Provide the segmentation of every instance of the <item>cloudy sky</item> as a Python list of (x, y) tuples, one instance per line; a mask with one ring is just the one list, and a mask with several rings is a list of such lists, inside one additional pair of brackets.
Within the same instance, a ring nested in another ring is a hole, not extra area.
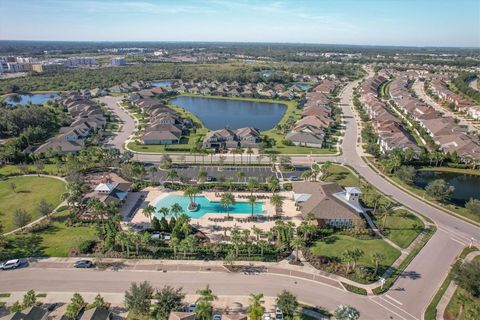
[(385, 45), (444, 46), (480, 46), (480, 0), (289, 0), (282, 1), (262, 0), (124, 0), (0, 0), (0, 39), (44, 40), (145, 41), (206, 41), (271, 42)]

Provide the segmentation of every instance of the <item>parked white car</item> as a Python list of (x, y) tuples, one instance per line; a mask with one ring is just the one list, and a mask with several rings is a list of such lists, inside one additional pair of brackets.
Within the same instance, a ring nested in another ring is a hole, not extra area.
[(14, 260), (9, 260), (1, 265), (1, 269), (5, 270), (14, 269), (18, 268), (21, 264), (20, 260), (18, 259), (12, 259)]

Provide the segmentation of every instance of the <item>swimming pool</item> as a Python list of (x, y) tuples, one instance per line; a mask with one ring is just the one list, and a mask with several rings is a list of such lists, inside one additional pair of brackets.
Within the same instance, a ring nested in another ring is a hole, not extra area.
[[(173, 204), (178, 203), (182, 207), (185, 214), (194, 219), (201, 218), (205, 213), (210, 213), (226, 215), (226, 210), (218, 201), (211, 201), (207, 198), (203, 196), (198, 196), (194, 199), (200, 206), (199, 210), (194, 212), (188, 211), (188, 206), (191, 200), (187, 197), (176, 195), (168, 195), (168, 196), (159, 200), (155, 205), (157, 212), (161, 207), (171, 208)], [(229, 212), (231, 214), (251, 214), (252, 210), (250, 204), (247, 202), (236, 202), (235, 205), (231, 206)], [(253, 212), (256, 215), (264, 213), (263, 204), (262, 202), (258, 202), (254, 205)], [(163, 216), (159, 211), (154, 214), (157, 218), (161, 218)]]

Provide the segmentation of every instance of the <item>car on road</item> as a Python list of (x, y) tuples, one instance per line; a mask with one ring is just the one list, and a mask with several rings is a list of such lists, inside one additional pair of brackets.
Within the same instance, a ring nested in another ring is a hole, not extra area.
[(192, 304), (188, 306), (187, 311), (187, 312), (191, 312), (194, 313), (196, 309), (196, 304)]
[(300, 180), (298, 176), (293, 175), (292, 177), (291, 175), (290, 179), (289, 177), (290, 181), (299, 181)]
[(207, 176), (206, 181), (208, 182), (212, 182), (217, 180), (215, 177), (211, 176)]
[(84, 260), (79, 260), (74, 263), (74, 267), (77, 268), (90, 268), (94, 267), (94, 265), (92, 261), (83, 259)]
[(264, 313), (262, 317), (262, 320), (271, 320), (271, 317), (269, 313)]
[(212, 320), (221, 320), (222, 318), (223, 317), (219, 314), (215, 314), (214, 316), (213, 314)]
[(13, 260), (9, 260), (2, 264), (0, 266), (2, 270), (6, 270), (15, 269), (19, 267), (21, 265), (21, 261), (18, 259), (11, 259)]

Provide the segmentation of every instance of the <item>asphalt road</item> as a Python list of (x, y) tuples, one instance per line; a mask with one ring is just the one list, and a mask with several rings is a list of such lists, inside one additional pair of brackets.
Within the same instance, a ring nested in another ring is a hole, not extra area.
[(105, 145), (114, 147), (124, 152), (124, 144), (129, 138), (135, 130), (135, 123), (132, 117), (126, 113), (123, 109), (118, 106), (117, 103), (122, 100), (122, 97), (106, 96), (97, 99), (97, 100), (106, 104), (108, 109), (114, 112), (118, 117), (120, 119), (121, 125), (120, 131), (116, 133), (110, 141)]
[(38, 292), (85, 292), (118, 293), (124, 292), (132, 282), (149, 281), (155, 287), (160, 288), (167, 284), (176, 287), (182, 287), (187, 294), (192, 294), (209, 284), (216, 295), (229, 295), (240, 296), (261, 291), (266, 296), (275, 296), (285, 289), (297, 295), (302, 302), (332, 310), (339, 304), (350, 304), (359, 310), (363, 319), (414, 319), (397, 307), (380, 305), (381, 297), (370, 298), (365, 296), (355, 295), (343, 290), (330, 287), (316, 282), (282, 276), (262, 274), (258, 275), (249, 275), (221, 272), (184, 272), (126, 271), (105, 271), (70, 269), (47, 269), (26, 268), (7, 272), (0, 272), (0, 280), (2, 291), (11, 292), (23, 291), (33, 289)]

